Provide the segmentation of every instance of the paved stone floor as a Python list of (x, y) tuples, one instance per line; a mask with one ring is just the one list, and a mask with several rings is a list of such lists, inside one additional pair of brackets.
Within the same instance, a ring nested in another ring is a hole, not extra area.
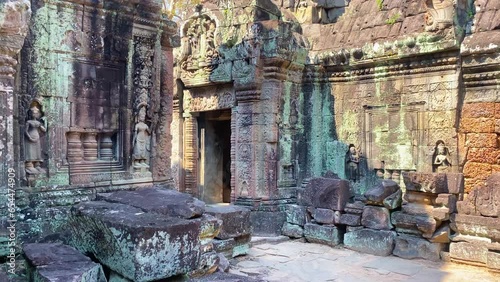
[(452, 263), (438, 262), (431, 262), (423, 260), (408, 260), (395, 257), (381, 257), (360, 253), (342, 248), (334, 248), (322, 245), (310, 243), (304, 243), (297, 241), (287, 241), (274, 243), (265, 242), (253, 245), (248, 256), (239, 257), (232, 261), (230, 273), (248, 276), (268, 281), (300, 282), (340, 281), (356, 282), (371, 281), (420, 281), (424, 282), (443, 281), (455, 282), (460, 281), (500, 281), (500, 275), (489, 272), (483, 268)]

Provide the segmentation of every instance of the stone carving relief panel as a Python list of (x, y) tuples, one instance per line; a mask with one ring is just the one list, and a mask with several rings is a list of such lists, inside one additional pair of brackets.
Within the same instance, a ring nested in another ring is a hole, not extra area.
[(47, 131), (47, 125), (43, 113), (41, 104), (37, 101), (33, 101), (30, 106), (27, 116), (27, 120), (25, 124), (24, 144), (25, 160), (25, 171), (29, 178), (37, 177), (37, 175), (45, 173), (45, 170), (42, 166), (44, 159), (42, 152), (42, 139)]
[(235, 104), (235, 98), (233, 93), (227, 92), (221, 93), (215, 93), (211, 94), (207, 93), (202, 93), (201, 95), (195, 94), (193, 95), (189, 93), (186, 98), (186, 110), (190, 112), (195, 112), (210, 111), (215, 110), (228, 109), (232, 108)]
[(181, 44), (181, 53), (179, 57), (179, 64), (183, 72), (183, 77), (193, 77), (197, 74), (201, 74), (212, 70), (212, 66), (218, 62), (219, 54), (216, 48), (215, 36), (216, 28), (216, 22), (207, 15), (202, 15), (200, 10), (197, 11), (194, 16), (187, 22), (183, 28), (183, 36)]
[(425, 31), (435, 31), (442, 30), (451, 26), (453, 23), (454, 5), (453, 0), (426, 0), (425, 3), (427, 7), (427, 13), (425, 16), (426, 24)]

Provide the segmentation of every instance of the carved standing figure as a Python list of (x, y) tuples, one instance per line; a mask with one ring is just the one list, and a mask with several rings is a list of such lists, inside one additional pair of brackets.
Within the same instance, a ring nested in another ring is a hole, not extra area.
[(449, 159), (450, 155), (448, 148), (445, 145), (444, 141), (440, 140), (438, 140), (434, 149), (434, 151), (432, 159), (432, 164), (433, 172), (442, 173), (443, 173), (449, 172), (450, 166), (451, 168), (451, 163)]
[(354, 145), (350, 143), (345, 159), (345, 171), (346, 177), (348, 180), (356, 182), (359, 181), (359, 155)]
[(133, 146), (134, 167), (140, 168), (141, 167), (149, 167), (146, 162), (149, 156), (150, 147), (149, 146), (149, 138), (151, 133), (149, 127), (145, 122), (146, 114), (146, 107), (142, 106), (139, 111), (137, 118), (137, 122), (135, 126), (134, 133), (133, 142), (134, 148)]
[(45, 124), (42, 118), (42, 114), (38, 104), (34, 103), (31, 107), (28, 113), (28, 119), (25, 126), (25, 161), (26, 159), (25, 167), (27, 174), (35, 175), (46, 172), (40, 167), (43, 160), (41, 148), (41, 140), (40, 136), (42, 132), (46, 132)]

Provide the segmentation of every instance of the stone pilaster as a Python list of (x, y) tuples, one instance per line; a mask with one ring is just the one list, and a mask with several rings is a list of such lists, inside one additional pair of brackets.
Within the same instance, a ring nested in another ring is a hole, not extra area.
[(2, 1), (0, 4), (0, 160), (0, 187), (5, 187), (7, 184), (7, 173), (10, 168), (17, 170), (22, 168), (16, 167), (15, 162), (17, 158), (15, 145), (16, 141), (16, 115), (15, 110), (17, 101), (15, 85), (15, 75), (18, 62), (17, 56), (24, 42), (31, 15), (30, 1), (23, 0), (17, 1)]

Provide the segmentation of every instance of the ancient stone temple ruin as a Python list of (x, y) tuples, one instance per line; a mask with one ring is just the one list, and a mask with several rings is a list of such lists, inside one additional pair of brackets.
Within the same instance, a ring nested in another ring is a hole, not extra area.
[(0, 209), (1, 213), (0, 256), (7, 264), (12, 256), (26, 261), (25, 278), (32, 281), (53, 281), (62, 267), (83, 281), (154, 281), (179, 276), (200, 277), (215, 272), (226, 259), (247, 254), (252, 236), (284, 236), (376, 255), (451, 261), (483, 266), (490, 271), (500, 272), (500, 47), (500, 6), (497, 0), (297, 0), (293, 1), (259, 0), (248, 1), (204, 0), (177, 23), (167, 18), (164, 0), (4, 0), (0, 2)]

